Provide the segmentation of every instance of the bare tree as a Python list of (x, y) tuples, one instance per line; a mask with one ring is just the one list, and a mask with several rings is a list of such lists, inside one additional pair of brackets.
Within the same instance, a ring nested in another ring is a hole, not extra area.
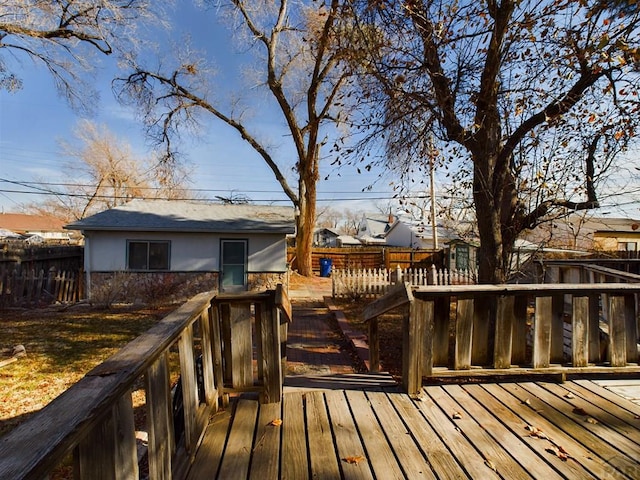
[(153, 18), (149, 8), (150, 0), (1, 0), (0, 5), (0, 88), (13, 92), (21, 87), (20, 62), (25, 58), (47, 68), (51, 75), (59, 92), (75, 107), (90, 110), (95, 101), (95, 95), (85, 74), (94, 72), (96, 55), (110, 55), (117, 51), (128, 55), (134, 51), (137, 40), (135, 30), (140, 21)]
[[(287, 138), (295, 153), (294, 168), (297, 184), (294, 188), (287, 181), (285, 162), (278, 158), (277, 149), (266, 140), (261, 138), (250, 122), (242, 114), (245, 110), (237, 103), (227, 106), (223, 100), (215, 98), (215, 89), (210, 86), (210, 70), (189, 51), (171, 68), (165, 67), (152, 69), (139, 65), (132, 66), (134, 72), (120, 81), (121, 97), (126, 102), (135, 101), (141, 106), (151, 133), (165, 148), (168, 162), (175, 156), (174, 141), (177, 134), (185, 128), (197, 124), (199, 113), (217, 119), (237, 131), (269, 167), (297, 212), (296, 246), (298, 271), (304, 275), (312, 275), (311, 252), (316, 211), (316, 190), (322, 146), (327, 141), (330, 124), (343, 123), (346, 115), (346, 100), (339, 99), (339, 93), (349, 85), (352, 74), (354, 52), (342, 44), (347, 33), (352, 32), (350, 12), (339, 0), (315, 4), (294, 3), (284, 0), (268, 3), (250, 0), (234, 0), (218, 6), (220, 12), (229, 9), (228, 22), (237, 26), (238, 34), (244, 34), (242, 44), (244, 49), (256, 55), (251, 61), (258, 86), (264, 87), (288, 133)], [(245, 98), (256, 89), (243, 87), (238, 97)]]
[(69, 161), (62, 167), (72, 181), (63, 185), (61, 190), (56, 188), (49, 188), (47, 192), (52, 196), (40, 204), (30, 206), (30, 209), (49, 214), (68, 221), (81, 219), (91, 214), (120, 205), (134, 198), (172, 198), (181, 197), (189, 192), (185, 187), (188, 180), (186, 173), (179, 177), (180, 169), (174, 169), (169, 173), (151, 157), (147, 158), (135, 154), (129, 144), (116, 137), (106, 127), (87, 120), (81, 120), (75, 130), (75, 139), (71, 141), (61, 142), (62, 153)]
[(386, 0), (367, 3), (361, 10), (360, 20), (376, 26), (387, 37), (383, 47), (372, 46), (369, 75), (361, 81), (374, 112), (365, 125), (377, 140), (383, 132), (386, 151), (392, 158), (425, 159), (425, 138), (432, 134), (441, 148), (442, 168), (450, 170), (452, 180), (472, 192), (481, 245), (479, 253), (480, 282), (497, 284), (507, 280), (510, 256), (516, 236), (562, 211), (567, 212), (598, 207), (597, 189), (614, 170), (617, 159), (637, 133), (639, 116), (640, 11), (625, 1), (484, 0), (476, 2), (415, 0), (409, 2)]

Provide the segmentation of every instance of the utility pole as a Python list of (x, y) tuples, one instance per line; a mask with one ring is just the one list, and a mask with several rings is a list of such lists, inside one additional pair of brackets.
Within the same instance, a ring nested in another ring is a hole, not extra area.
[(429, 153), (430, 175), (430, 186), (431, 208), (431, 221), (432, 227), (433, 249), (436, 250), (438, 249), (438, 240), (436, 219), (435, 196), (435, 150), (432, 135), (429, 138)]

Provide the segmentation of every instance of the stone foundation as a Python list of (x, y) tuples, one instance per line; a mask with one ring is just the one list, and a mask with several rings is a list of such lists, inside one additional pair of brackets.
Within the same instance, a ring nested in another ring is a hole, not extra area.
[[(219, 291), (219, 272), (133, 272), (123, 271), (121, 272), (93, 272), (90, 276), (90, 288), (87, 294), (92, 303), (108, 305), (115, 303), (131, 303), (154, 304), (169, 302), (182, 302), (203, 291)], [(254, 291), (274, 290), (279, 283), (286, 288), (288, 284), (288, 276), (286, 272), (280, 273), (248, 273), (248, 290)]]

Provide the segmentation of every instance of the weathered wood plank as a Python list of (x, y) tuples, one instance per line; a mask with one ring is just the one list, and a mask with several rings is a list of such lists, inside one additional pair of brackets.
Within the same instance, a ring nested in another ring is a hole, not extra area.
[(367, 395), (378, 418), (381, 426), (385, 433), (390, 445), (398, 459), (407, 478), (417, 478), (434, 479), (436, 478), (427, 461), (418, 447), (412, 440), (409, 432), (404, 424), (399, 418), (397, 413), (384, 392), (369, 392)]
[[(635, 403), (627, 398), (623, 398), (618, 394), (606, 388), (608, 382), (600, 380), (596, 383), (590, 380), (582, 379), (577, 379), (567, 385), (567, 388), (574, 389), (583, 389), (589, 392), (588, 396), (597, 395), (609, 402), (612, 411), (617, 411), (619, 416), (627, 422), (631, 422), (632, 425), (637, 425), (640, 414), (640, 405)], [(580, 392), (583, 390), (577, 390)]]
[(193, 329), (193, 325), (189, 325), (185, 329), (178, 342), (180, 359), (180, 368), (182, 387), (182, 395), (184, 410), (185, 444), (185, 448), (189, 455), (194, 455), (196, 446), (201, 432), (197, 427), (197, 416), (199, 403), (198, 396), (194, 356)]
[[(618, 447), (626, 451), (631, 452), (636, 449), (640, 448), (640, 430), (635, 426), (629, 424), (614, 414), (617, 409), (612, 409), (610, 404), (601, 397), (594, 395), (590, 395), (584, 396), (580, 394), (576, 394), (562, 385), (551, 383), (546, 383), (539, 385), (570, 405), (571, 410), (580, 409), (587, 414), (582, 417), (588, 422), (589, 426), (593, 425), (592, 431), (595, 433), (603, 427), (608, 431), (610, 429), (620, 434), (624, 439), (620, 442), (614, 438), (613, 440)], [(628, 442), (633, 444), (633, 446), (629, 446)], [(592, 423), (595, 419), (598, 423)]]
[(353, 415), (364, 444), (368, 454), (368, 461), (377, 478), (383, 478), (386, 480), (401, 480), (406, 478), (399, 464), (397, 459), (387, 441), (384, 433), (378, 422), (377, 418), (368, 399), (363, 391), (349, 390), (345, 392)]
[(486, 462), (485, 468), (489, 470), (499, 465), (499, 474), (505, 478), (522, 479), (530, 477), (526, 470), (506, 452), (502, 446), (491, 437), (485, 429), (486, 425), (480, 425), (473, 416), (474, 412), (467, 412), (464, 407), (449, 396), (443, 388), (425, 389), (425, 390), (436, 404), (445, 411), (452, 417), (459, 412), (459, 417), (455, 419), (455, 425), (474, 446)]
[(533, 348), (533, 369), (547, 368), (550, 364), (551, 352), (551, 320), (553, 313), (551, 297), (537, 297), (535, 303), (534, 325)]
[(582, 367), (587, 366), (589, 358), (588, 345), (589, 347), (589, 325), (590, 321), (589, 316), (590, 311), (589, 306), (589, 296), (573, 296), (572, 315), (572, 364), (576, 367)]
[[(555, 455), (545, 449), (560, 446), (570, 454), (578, 462), (574, 462), (566, 469), (570, 472), (578, 472), (578, 478), (581, 478), (579, 466), (585, 469), (584, 478), (592, 478), (602, 479), (611, 474), (611, 467), (603, 460), (577, 441), (570, 435), (539, 413), (548, 406), (536, 398), (532, 398), (528, 392), (516, 384), (482, 384), (481, 387), (503, 404), (517, 416), (524, 420), (520, 428), (526, 432), (525, 427), (533, 427), (542, 431), (551, 441), (545, 439), (535, 438), (535, 442), (543, 442), (538, 448), (544, 450), (544, 454)], [(557, 464), (557, 460), (544, 457), (548, 461)], [(566, 463), (561, 461), (560, 465)]]
[(187, 480), (198, 480), (218, 478), (217, 473), (220, 466), (225, 445), (232, 412), (230, 409), (220, 411), (211, 417), (206, 431), (194, 463), (187, 476)]
[(315, 391), (306, 394), (306, 417), (309, 453), (311, 472), (312, 477), (317, 478), (340, 478), (340, 471), (336, 454), (333, 445), (333, 440), (331, 427), (328, 416), (324, 399), (322, 392)]
[(625, 323), (625, 334), (626, 340), (627, 362), (635, 363), (639, 363), (638, 340), (638, 324), (636, 295), (630, 294), (624, 295)]
[[(590, 446), (593, 454), (598, 456), (604, 461), (620, 472), (631, 471), (639, 466), (636, 462), (599, 437), (584, 427), (589, 424), (582, 418), (577, 422), (571, 420), (572, 412), (562, 412), (555, 408), (556, 398), (545, 394), (528, 384), (517, 384), (521, 391), (525, 392), (525, 399), (538, 411), (539, 415), (550, 421), (557, 427), (565, 432), (579, 443), (586, 446)], [(515, 394), (513, 386), (506, 384), (502, 386)], [(537, 402), (544, 402), (543, 405)]]
[[(557, 456), (550, 453), (547, 449), (554, 447), (553, 443), (530, 435), (526, 427), (529, 422), (520, 415), (524, 405), (502, 390), (496, 390), (498, 396), (493, 396), (480, 385), (468, 385), (461, 386), (464, 390), (481, 405), (490, 406), (488, 410), (495, 418), (488, 421), (480, 420), (483, 425), (499, 423), (517, 438), (517, 441), (506, 437), (503, 444), (508, 452), (512, 453), (512, 440), (516, 445), (521, 442), (527, 445), (528, 450), (518, 449), (517, 457), (519, 462), (525, 466), (530, 472), (538, 472), (539, 478), (556, 478), (559, 473), (547, 471), (549, 464), (559, 472), (562, 472), (562, 477), (567, 479), (580, 480), (591, 477), (578, 462), (566, 462)], [(515, 405), (515, 410), (510, 409)], [(532, 462), (534, 466), (529, 467)]]
[[(126, 393), (114, 404), (109, 413), (103, 421), (99, 423), (92, 433), (79, 442), (76, 448), (75, 463), (77, 478), (103, 480), (127, 480), (133, 478), (138, 478), (138, 467), (132, 397), (130, 393)], [(97, 437), (103, 441), (97, 442)]]
[(494, 368), (510, 368), (511, 364), (512, 346), (514, 297), (501, 295), (497, 297), (495, 336), (494, 349)]
[(368, 325), (369, 361), (370, 359), (370, 371), (374, 373), (380, 372), (380, 343), (379, 334), (378, 317), (374, 317), (369, 320)]
[(562, 363), (564, 359), (564, 345), (563, 341), (564, 337), (564, 313), (565, 303), (564, 299), (565, 295), (561, 294), (554, 294), (551, 298), (552, 305), (550, 349), (550, 362), (555, 363)]
[(416, 442), (423, 450), (424, 454), (434, 471), (438, 479), (449, 480), (464, 478), (466, 473), (449, 450), (447, 445), (437, 434), (414, 403), (407, 396), (403, 395), (391, 394), (389, 397), (402, 419), (408, 424)]
[(469, 369), (471, 365), (472, 341), (473, 335), (474, 299), (458, 299), (457, 304), (456, 333), (454, 367), (457, 370)]
[(258, 403), (250, 399), (239, 399), (233, 417), (233, 421), (228, 437), (227, 444), (220, 468), (218, 478), (222, 479), (231, 478), (247, 478), (253, 443), (253, 435), (255, 431), (258, 408)]
[(435, 401), (429, 396), (427, 392), (431, 392), (442, 387), (423, 387), (424, 396), (421, 401), (415, 402), (419, 409), (424, 413), (425, 417), (438, 435), (451, 450), (453, 456), (468, 473), (471, 478), (491, 479), (492, 480), (500, 478), (496, 472), (488, 466), (485, 460), (478, 452), (464, 435), (462, 435), (456, 424), (457, 420), (451, 418), (455, 412), (448, 411), (448, 409), (446, 414)]
[(369, 304), (363, 311), (363, 317), (365, 321), (370, 320), (398, 307), (411, 303), (413, 300), (412, 290), (408, 283), (399, 283), (390, 288), (384, 296)]
[(426, 302), (419, 300), (412, 303), (409, 314), (404, 320), (403, 335), (403, 383), (407, 393), (414, 394), (418, 392), (422, 384), (423, 373), (428, 376), (433, 365), (433, 346), (434, 312), (433, 302)]
[[(478, 424), (477, 428), (484, 431), (491, 437), (490, 442), (487, 437), (481, 440), (484, 445), (495, 442), (505, 450), (527, 472), (534, 478), (542, 478), (546, 479), (561, 478), (549, 464), (540, 461), (539, 457), (533, 453), (529, 447), (522, 439), (522, 435), (515, 434), (506, 424), (506, 419), (499, 415), (508, 411), (493, 399), (490, 403), (493, 407), (490, 412), (480, 403), (470, 396), (468, 392), (458, 385), (448, 385), (442, 387), (460, 407)], [(509, 477), (520, 474), (519, 469), (505, 472), (503, 460), (491, 453), (491, 449), (487, 451), (488, 458), (493, 459), (494, 464), (500, 464), (500, 473), (505, 474)]]
[(353, 419), (350, 415), (344, 392), (334, 390), (325, 392), (325, 399), (328, 409), (339, 460), (342, 473), (342, 478), (355, 480), (364, 479), (374, 479), (370, 466), (366, 457), (366, 453), (361, 441)]
[(282, 430), (281, 426), (278, 421), (282, 421), (281, 403), (260, 404), (259, 414), (251, 463), (251, 469), (249, 478), (252, 480), (276, 480), (279, 478), (280, 456), (280, 438)]
[(264, 389), (261, 395), (261, 401), (265, 403), (280, 402), (282, 397), (283, 374), (280, 353), (280, 327), (278, 314), (276, 306), (270, 302), (266, 302), (255, 305), (256, 313), (256, 325), (260, 324), (260, 328), (255, 328), (259, 333), (258, 342), (260, 346), (258, 359), (262, 376), (262, 381)]
[(252, 362), (253, 356), (251, 314), (251, 304), (231, 304), (229, 308), (231, 335), (232, 379), (232, 387), (238, 389), (253, 385), (253, 371)]
[(281, 474), (283, 479), (301, 479), (309, 477), (309, 469), (306, 444), (303, 393), (299, 392), (293, 392), (286, 394), (283, 398), (282, 450), (281, 457)]
[(175, 444), (174, 439), (172, 409), (168, 360), (167, 354), (163, 354), (147, 371), (146, 378), (146, 395), (147, 417), (149, 472), (150, 478), (159, 479), (170, 479), (172, 468), (171, 459)]
[(626, 320), (625, 297), (621, 296), (609, 296), (609, 350), (611, 365), (615, 367), (625, 366), (627, 362)]

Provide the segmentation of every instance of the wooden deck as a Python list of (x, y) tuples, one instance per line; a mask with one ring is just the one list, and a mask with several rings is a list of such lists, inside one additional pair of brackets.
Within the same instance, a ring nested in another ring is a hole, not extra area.
[(189, 478), (194, 480), (216, 478), (303, 479), (418, 478), (545, 479), (564, 478), (577, 479), (640, 478), (640, 406), (589, 380), (575, 380), (562, 383), (533, 382), (453, 384), (422, 387), (419, 398), (413, 399), (384, 382), (368, 381), (347, 381), (335, 389), (305, 389), (303, 385), (286, 392), (281, 403), (260, 405), (255, 399), (244, 397), (235, 400), (227, 410), (212, 417)]

